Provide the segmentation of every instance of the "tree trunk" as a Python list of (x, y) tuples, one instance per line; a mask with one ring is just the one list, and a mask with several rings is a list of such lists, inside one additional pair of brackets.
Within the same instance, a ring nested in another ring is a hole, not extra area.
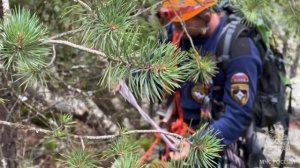
[[(13, 128), (11, 128), (7, 126), (0, 126), (0, 167), (3, 168), (16, 168), (17, 166), (17, 154), (16, 146), (17, 134), (17, 130)], [(8, 113), (4, 106), (1, 103), (0, 105), (0, 120), (6, 120)]]
[[(17, 166), (17, 153), (16, 146), (17, 134), (17, 130), (6, 126), (0, 126), (0, 167), (5, 168), (16, 168)], [(0, 16), (1, 20), (2, 20), (9, 10), (9, 0), (0, 0)], [(7, 110), (8, 109), (5, 109), (4, 105), (0, 104), (0, 120), (9, 120), (10, 118), (14, 118), (13, 113), (11, 117)], [(3, 82), (7, 82), (3, 79), (0, 83), (3, 88)], [(13, 109), (12, 113), (16, 112)], [(4, 96), (1, 93), (0, 96)]]
[[(4, 15), (3, 10), (3, 5), (0, 5), (0, 18), (3, 19), (3, 13)], [(3, 4), (2, 1), (3, 0), (0, 0), (0, 3)]]
[(90, 123), (86, 123), (91, 125), (96, 126), (98, 132), (102, 133), (100, 134), (105, 134), (110, 133), (114, 134), (118, 133), (119, 130), (116, 124), (111, 121), (109, 117), (105, 115), (105, 114), (96, 104), (91, 98), (87, 97), (81, 97), (73, 95), (68, 97), (63, 97), (55, 93), (51, 92), (48, 88), (44, 87), (39, 87), (38, 91), (33, 89), (30, 91), (33, 95), (38, 97), (45, 101), (49, 106), (52, 106), (58, 110), (72, 115), (79, 116), (87, 116), (87, 121)]
[(282, 53), (285, 57), (287, 55), (288, 47), (288, 41), (287, 40), (282, 38), (281, 40), (283, 40), (283, 46)]
[[(1, 126), (0, 124), (0, 167), (3, 168), (15, 168), (18, 166), (17, 163), (17, 150), (16, 146), (17, 138), (17, 129), (12, 128), (7, 126)], [(16, 102), (16, 98), (12, 96), (12, 93), (7, 89), (2, 89), (5, 88), (9, 88), (7, 84), (8, 84), (8, 82), (4, 76), (4, 75), (0, 70), (0, 90), (0, 97), (6, 100), (2, 105), (0, 102), (0, 120), (5, 121), (11, 121), (15, 122), (17, 119), (18, 105)]]
[(292, 78), (296, 77), (297, 73), (298, 66), (300, 57), (300, 43), (297, 47), (295, 55), (295, 60), (294, 58), (293, 63), (290, 70), (290, 78)]

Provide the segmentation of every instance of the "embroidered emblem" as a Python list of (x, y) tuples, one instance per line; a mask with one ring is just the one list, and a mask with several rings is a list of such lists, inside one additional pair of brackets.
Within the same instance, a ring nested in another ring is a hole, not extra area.
[(192, 97), (194, 100), (195, 101), (198, 103), (202, 104), (203, 102), (203, 100), (208, 93), (208, 87), (204, 85), (196, 84), (196, 86), (195, 84), (191, 90), (191, 93)]
[(248, 103), (249, 97), (249, 80), (248, 76), (244, 73), (235, 73), (231, 78), (231, 95), (234, 100), (240, 105), (243, 106)]

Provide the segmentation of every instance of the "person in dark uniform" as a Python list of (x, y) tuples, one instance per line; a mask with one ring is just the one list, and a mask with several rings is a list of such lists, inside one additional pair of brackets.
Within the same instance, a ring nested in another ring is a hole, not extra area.
[[(242, 37), (235, 40), (231, 46), (235, 48), (229, 54), (239, 55), (230, 61), (226, 69), (218, 67), (218, 72), (213, 78), (208, 90), (202, 89), (207, 87), (198, 83), (186, 82), (182, 85), (181, 89), (177, 91), (180, 96), (176, 108), (182, 108), (184, 121), (196, 129), (201, 119), (200, 111), (203, 105), (205, 96), (209, 96), (212, 106), (211, 113), (213, 120), (210, 127), (220, 132), (216, 137), (222, 139), (222, 144), (227, 147), (236, 143), (239, 138), (244, 135), (251, 122), (252, 118), (251, 109), (253, 105), (256, 92), (256, 87), (258, 78), (262, 70), (262, 63), (258, 49), (251, 38), (247, 37)], [(160, 12), (160, 17), (166, 19), (172, 23), (168, 28), (169, 40), (175, 44), (183, 51), (187, 51), (192, 47), (188, 33), (191, 38), (194, 45), (200, 55), (212, 54), (218, 57), (217, 52), (220, 37), (226, 28), (228, 21), (228, 17), (221, 12), (212, 8), (217, 4), (217, 0), (169, 0), (164, 2)], [(182, 152), (172, 152), (170, 156), (174, 160), (179, 160), (187, 157), (189, 147), (189, 143), (184, 143)], [(235, 167), (242, 166), (238, 163)]]

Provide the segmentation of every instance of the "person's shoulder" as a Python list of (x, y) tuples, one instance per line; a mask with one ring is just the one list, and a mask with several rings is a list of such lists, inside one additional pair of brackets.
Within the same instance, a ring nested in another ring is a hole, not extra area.
[(230, 54), (233, 58), (247, 56), (251, 56), (255, 57), (260, 58), (260, 54), (258, 49), (254, 42), (253, 41), (250, 37), (239, 37), (233, 41), (231, 46), (230, 53)]

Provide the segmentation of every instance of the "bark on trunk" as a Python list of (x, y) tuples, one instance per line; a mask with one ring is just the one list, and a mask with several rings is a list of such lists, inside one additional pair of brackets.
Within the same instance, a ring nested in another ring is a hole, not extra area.
[(295, 55), (295, 60), (294, 58), (293, 63), (290, 70), (290, 78), (292, 78), (296, 77), (297, 73), (298, 66), (300, 58), (300, 43), (297, 47), (297, 49)]
[[(16, 146), (17, 134), (17, 130), (13, 128), (11, 128), (7, 126), (0, 126), (0, 167), (3, 168), (15, 168), (17, 167), (17, 163), (16, 158), (17, 160), (16, 152), (17, 154)], [(0, 104), (0, 120), (6, 120), (8, 114), (3, 105)]]
[(3, 13), (4, 15), (8, 13), (9, 11), (9, 0), (0, 0), (2, 1), (2, 5)]
[(37, 90), (32, 90), (31, 92), (36, 96), (37, 96), (47, 102), (48, 105), (51, 106), (55, 107), (57, 110), (74, 115), (81, 116), (83, 116), (88, 115), (87, 122), (88, 120), (90, 125), (91, 124), (97, 127), (97, 131), (103, 134), (111, 133), (114, 134), (118, 132), (119, 130), (116, 124), (111, 121), (109, 117), (104, 114), (104, 113), (96, 104), (92, 99), (87, 97), (83, 97), (77, 98), (73, 95), (69, 97), (64, 97), (52, 92), (47, 88), (38, 87), (40, 88)]
[(2, 0), (0, 0), (0, 2), (2, 5), (0, 5), (0, 18), (3, 19), (3, 14), (4, 14), (3, 10), (3, 6)]
[(283, 46), (282, 53), (285, 57), (287, 55), (288, 47), (288, 41), (286, 39), (282, 39), (283, 41)]

